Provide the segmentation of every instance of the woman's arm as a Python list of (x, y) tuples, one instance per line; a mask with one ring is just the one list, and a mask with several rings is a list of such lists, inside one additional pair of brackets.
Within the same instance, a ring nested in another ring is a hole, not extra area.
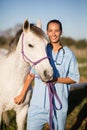
[(56, 82), (66, 84), (71, 84), (76, 82), (68, 77), (64, 78), (59, 77), (59, 79), (58, 77)]
[(32, 74), (28, 74), (25, 81), (23, 88), (20, 94), (14, 98), (14, 102), (17, 104), (19, 104), (23, 103), (26, 93), (30, 85), (34, 78), (34, 75)]
[(64, 78), (61, 77), (57, 78), (56, 78), (50, 81), (50, 82), (57, 83), (70, 84), (76, 83), (76, 82), (68, 77)]

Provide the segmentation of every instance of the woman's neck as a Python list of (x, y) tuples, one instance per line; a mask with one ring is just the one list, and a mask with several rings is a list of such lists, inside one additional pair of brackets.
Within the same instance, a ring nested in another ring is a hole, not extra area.
[(62, 47), (62, 45), (58, 43), (54, 43), (53, 45), (52, 43), (53, 49), (53, 50), (55, 53), (59, 51), (58, 50)]

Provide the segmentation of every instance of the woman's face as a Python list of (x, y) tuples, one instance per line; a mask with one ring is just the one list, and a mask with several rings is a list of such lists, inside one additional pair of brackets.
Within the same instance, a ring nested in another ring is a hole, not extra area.
[(54, 43), (58, 43), (60, 39), (61, 33), (62, 33), (60, 29), (60, 25), (56, 23), (52, 22), (54, 23), (50, 23), (48, 27), (47, 34), (51, 43), (54, 44)]

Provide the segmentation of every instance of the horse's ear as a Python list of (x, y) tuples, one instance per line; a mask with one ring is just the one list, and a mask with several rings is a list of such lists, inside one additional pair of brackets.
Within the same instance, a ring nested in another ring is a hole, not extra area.
[(37, 20), (36, 26), (40, 28), (42, 28), (42, 24), (41, 20)]
[(30, 25), (28, 21), (29, 20), (25, 20), (24, 24), (23, 25), (23, 31), (27, 32), (30, 31)]

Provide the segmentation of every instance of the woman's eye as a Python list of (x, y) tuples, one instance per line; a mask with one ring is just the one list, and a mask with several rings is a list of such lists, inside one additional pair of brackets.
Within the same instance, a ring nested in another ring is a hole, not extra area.
[(35, 47), (31, 44), (28, 44), (29, 47)]

